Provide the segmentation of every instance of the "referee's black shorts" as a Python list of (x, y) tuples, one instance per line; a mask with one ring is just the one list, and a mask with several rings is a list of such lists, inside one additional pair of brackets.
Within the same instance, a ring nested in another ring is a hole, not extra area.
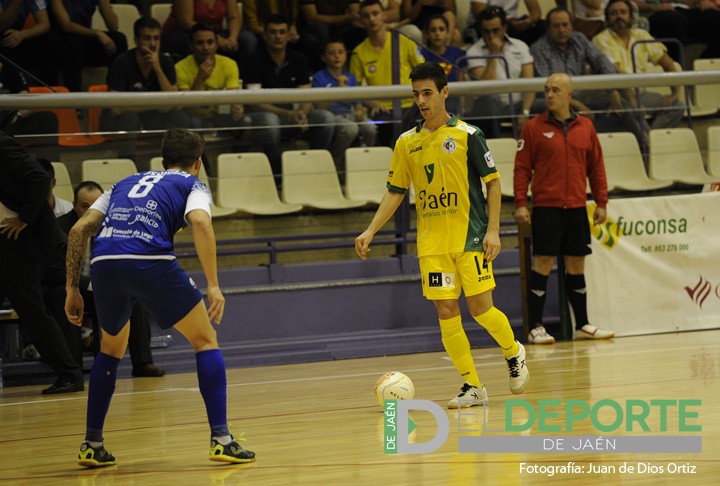
[(554, 256), (560, 255), (575, 256), (585, 256), (591, 254), (590, 239), (590, 230), (588, 216), (586, 207), (575, 208), (533, 207), (531, 219), (532, 231), (532, 246), (534, 255)]

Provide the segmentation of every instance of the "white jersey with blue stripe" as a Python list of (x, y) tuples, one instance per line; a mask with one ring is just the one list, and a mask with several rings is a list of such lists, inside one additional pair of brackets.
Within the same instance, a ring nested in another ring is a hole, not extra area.
[(110, 190), (105, 192), (90, 208), (106, 214), (101, 227), (94, 239), (91, 255), (91, 263), (101, 260), (114, 259), (174, 259), (174, 235), (186, 225), (186, 216), (191, 210), (202, 209), (210, 215), (211, 195), (207, 186), (189, 173), (178, 170), (152, 171), (135, 174), (116, 183)]

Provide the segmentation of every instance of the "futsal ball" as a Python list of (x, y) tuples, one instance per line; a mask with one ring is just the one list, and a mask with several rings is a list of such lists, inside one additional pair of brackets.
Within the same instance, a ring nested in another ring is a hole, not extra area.
[(414, 385), (409, 377), (401, 372), (391, 371), (381, 376), (376, 383), (374, 391), (377, 402), (382, 408), (384, 405), (384, 400), (412, 400), (415, 395)]

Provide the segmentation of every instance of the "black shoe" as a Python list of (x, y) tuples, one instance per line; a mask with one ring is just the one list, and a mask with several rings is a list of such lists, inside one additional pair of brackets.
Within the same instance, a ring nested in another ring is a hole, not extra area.
[(147, 363), (133, 368), (132, 375), (134, 377), (161, 377), (165, 375), (165, 370), (156, 366), (151, 363)]
[(94, 448), (87, 442), (83, 442), (80, 447), (80, 451), (78, 455), (78, 464), (82, 466), (91, 468), (108, 466), (116, 464), (116, 458), (102, 445), (98, 448)]
[(244, 441), (244, 438), (240, 437), (236, 439), (235, 437), (231, 436), (231, 442), (224, 446), (219, 443), (213, 438), (211, 438), (210, 453), (209, 459), (212, 461), (236, 463), (246, 463), (255, 461), (255, 453), (252, 451), (244, 449), (239, 445), (238, 441)]
[(72, 382), (66, 381), (62, 379), (58, 379), (54, 384), (47, 388), (42, 390), (41, 394), (58, 394), (75, 392), (84, 391), (84, 382), (81, 378), (79, 381)]

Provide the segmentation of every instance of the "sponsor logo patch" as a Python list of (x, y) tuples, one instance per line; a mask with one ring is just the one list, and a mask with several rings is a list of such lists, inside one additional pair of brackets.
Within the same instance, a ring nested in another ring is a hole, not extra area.
[(488, 167), (491, 168), (495, 167), (495, 164), (492, 155), (490, 151), (489, 151), (484, 154), (484, 156), (485, 160)]
[(454, 283), (455, 277), (454, 273), (436, 272), (428, 272), (428, 287), (453, 288), (455, 287)]

